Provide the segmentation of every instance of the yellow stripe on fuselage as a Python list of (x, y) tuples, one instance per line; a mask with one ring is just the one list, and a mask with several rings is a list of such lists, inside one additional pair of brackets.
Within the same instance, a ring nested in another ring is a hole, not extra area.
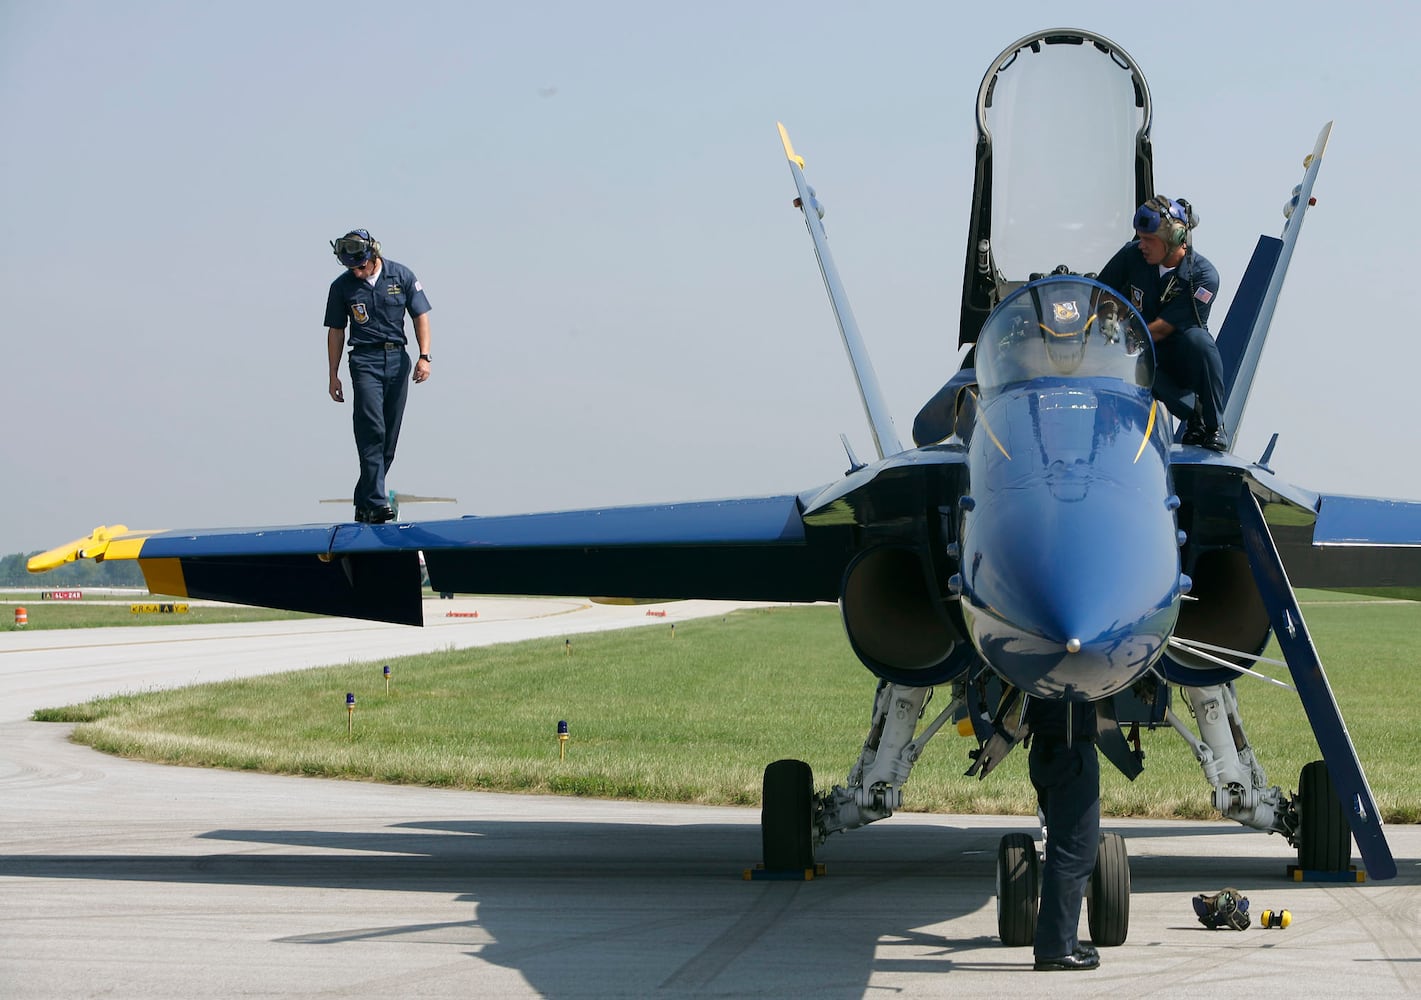
[(1153, 399), (1152, 402), (1146, 429), (1140, 446), (1134, 459), (1134, 462), (1138, 462), (1150, 439), (1156, 418), (1158, 401)]

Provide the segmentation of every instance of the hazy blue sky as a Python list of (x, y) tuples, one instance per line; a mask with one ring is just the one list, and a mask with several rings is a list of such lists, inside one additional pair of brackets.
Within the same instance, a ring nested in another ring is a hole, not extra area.
[(1157, 187), (1192, 199), (1203, 219), (1196, 243), (1223, 274), (1225, 308), (1259, 233), (1278, 234), (1283, 204), (1324, 121), (1337, 123), (1237, 450), (1253, 459), (1277, 430), (1276, 471), (1309, 489), (1421, 498), (1415, 431), (1417, 198), (1420, 6), (1412, 4), (1062, 3), (556, 3), (22, 3), (0, 0), (0, 96), (7, 114), (0, 154), (0, 262), (9, 283), (0, 553), (51, 547), (107, 522), (154, 528), (299, 523), (349, 517), (318, 499), (349, 496), (357, 470), (348, 409), (327, 399), (323, 301), (338, 268), (326, 241), (362, 226), (421, 278), (433, 304), (433, 379), (412, 389), (392, 487), (460, 497), (460, 507), (407, 508), (417, 518), (798, 491), (835, 478), (844, 468), (840, 431), (867, 457), (872, 446), (793, 194), (774, 123), (784, 120), (825, 203), (835, 256), (900, 432), (957, 365), (956, 326), (971, 184), (975, 92), (993, 55), (1026, 32), (1067, 23), (1112, 37), (1139, 61), (1154, 92)]

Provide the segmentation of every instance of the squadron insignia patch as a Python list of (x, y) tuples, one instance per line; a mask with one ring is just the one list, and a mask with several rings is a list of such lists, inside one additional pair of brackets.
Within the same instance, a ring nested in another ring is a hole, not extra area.
[(1142, 310), (1143, 306), (1143, 290), (1133, 285), (1130, 288), (1130, 297), (1132, 305), (1138, 310)]
[(362, 325), (368, 322), (369, 317), (365, 303), (353, 303), (351, 306), (351, 312), (355, 322)]
[(1064, 323), (1079, 321), (1080, 315), (1077, 302), (1073, 301), (1053, 303), (1054, 318), (1057, 322)]

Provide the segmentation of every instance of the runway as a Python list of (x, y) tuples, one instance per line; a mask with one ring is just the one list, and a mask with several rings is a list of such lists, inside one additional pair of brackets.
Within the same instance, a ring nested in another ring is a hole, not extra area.
[[(1032, 973), (1030, 949), (1004, 949), (995, 938), (994, 855), (1002, 832), (1034, 829), (1027, 818), (904, 815), (830, 840), (819, 852), (828, 874), (811, 882), (744, 882), (740, 873), (760, 858), (758, 811), (462, 792), (166, 767), (108, 757), (67, 742), (68, 727), (24, 721), (31, 710), (111, 692), (542, 635), (674, 622), (678, 615), (723, 613), (724, 606), (665, 605), (668, 618), (646, 617), (646, 607), (607, 607), (574, 601), (532, 605), (500, 598), (476, 619), (449, 619), (422, 630), (332, 620), (0, 634), (0, 852), (0, 997), (260, 997), (931, 997), (1026, 994), (1166, 996), (1251, 994), (1405, 996), (1421, 991), (1421, 827), (1387, 827), (1402, 875), (1391, 883), (1294, 884), (1283, 877), (1292, 855), (1284, 842), (1225, 823), (1106, 822), (1128, 840), (1134, 884), (1129, 940), (1105, 952), (1096, 973)], [(1229, 885), (1241, 889), (1254, 907), (1292, 910), (1288, 930), (1208, 931), (1195, 921), (1190, 898)], [(462, 602), (426, 602), (426, 619), (449, 610)]]

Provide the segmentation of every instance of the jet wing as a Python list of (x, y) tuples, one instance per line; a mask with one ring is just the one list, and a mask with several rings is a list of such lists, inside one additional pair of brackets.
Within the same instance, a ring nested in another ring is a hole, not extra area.
[(1189, 447), (1172, 453), (1172, 472), (1179, 495), (1189, 515), (1190, 543), (1207, 548), (1241, 546), (1243, 517), (1237, 502), (1245, 487), (1259, 497), (1268, 527), (1293, 586), (1421, 601), (1421, 501), (1313, 493), (1282, 480), (1263, 465), (1251, 465), (1231, 455), (1220, 455)]
[(766, 497), (375, 525), (351, 523), (148, 532), (106, 529), (30, 560), (34, 573), (80, 557), (137, 559), (152, 593), (416, 625), (422, 624), (421, 551), (433, 590), (473, 593), (770, 600), (788, 602), (834, 600), (854, 547), (848, 526), (806, 526), (799, 496)]

